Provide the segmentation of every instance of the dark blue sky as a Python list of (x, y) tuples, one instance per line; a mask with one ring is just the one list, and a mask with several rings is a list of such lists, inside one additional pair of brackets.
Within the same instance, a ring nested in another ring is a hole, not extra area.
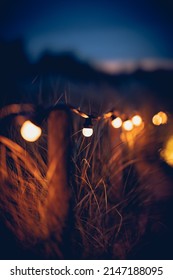
[(10, 39), (20, 38), (24, 40), (26, 48), (29, 53), (32, 57), (37, 57), (43, 50), (48, 49), (54, 51), (73, 51), (85, 58), (93, 60), (139, 60), (148, 58), (161, 59), (173, 59), (173, 1), (164, 0), (160, 1), (151, 0), (127, 1), (123, 0), (115, 1), (102, 0), (98, 1), (75, 1), (48, 0), (50, 1), (33, 0), (23, 1), (19, 0), (13, 1), (5, 0), (0, 3), (0, 13), (3, 38)]

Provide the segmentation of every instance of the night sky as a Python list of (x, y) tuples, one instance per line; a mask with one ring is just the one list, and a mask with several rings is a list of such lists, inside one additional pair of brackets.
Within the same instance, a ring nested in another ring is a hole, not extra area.
[(169, 60), (173, 59), (173, 38), (172, 34), (173, 28), (173, 1), (164, 0), (116, 1), (107, 1), (103, 0), (97, 1), (73, 1), (51, 0), (47, 1), (37, 0), (21, 1), (23, 0), (11, 1), (5, 0), (0, 3), (1, 33), (1, 38), (10, 40), (19, 38), (23, 40), (28, 53), (32, 59), (36, 58), (45, 50), (50, 50), (54, 52), (61, 51), (73, 51), (78, 55), (86, 59), (98, 61), (117, 60), (122, 61), (149, 59), (165, 59)]

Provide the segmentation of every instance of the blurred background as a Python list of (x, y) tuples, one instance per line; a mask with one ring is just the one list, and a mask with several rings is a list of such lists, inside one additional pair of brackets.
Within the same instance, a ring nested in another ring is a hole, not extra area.
[(72, 1), (57, 1), (53, 0), (49, 1), (18, 1), (11, 1), (1, 1), (1, 34), (5, 40), (13, 40), (17, 38), (24, 40), (26, 52), (32, 60), (37, 59), (43, 51), (48, 50), (53, 52), (64, 51), (70, 51), (74, 52), (81, 57), (96, 62), (114, 62), (139, 63), (146, 59), (157, 63), (161, 60), (171, 63), (173, 42), (171, 34), (173, 25), (172, 14), (172, 1), (167, 0), (165, 1), (136, 1), (112, 1), (106, 2), (105, 0), (97, 1)]
[[(13, 84), (13, 94), (11, 89), (7, 90), (6, 86), (12, 87), (12, 83), (6, 82), (7, 78), (13, 79), (14, 84), (17, 84), (16, 78), (12, 77), (14, 69), (18, 79), (24, 79), (17, 87), (26, 86), (30, 91), (35, 90), (36, 84), (41, 84), (40, 80), (45, 72), (54, 72), (55, 76), (59, 71), (62, 77), (59, 82), (59, 86), (68, 75), (69, 88), (75, 75), (86, 81), (82, 97), (88, 92), (88, 87), (93, 75), (95, 84), (102, 81), (102, 87), (110, 85), (110, 91), (118, 91), (123, 98), (132, 99), (135, 94), (144, 99), (145, 91), (150, 96), (155, 95), (171, 110), (171, 84), (173, 64), (173, 39), (171, 35), (173, 27), (173, 19), (172, 15), (173, 7), (172, 1), (137, 1), (94, 1), (49, 1), (13, 1), (1, 1), (0, 8), (1, 31), (0, 35), (1, 45), (1, 63), (3, 78), (1, 74), (3, 89), (15, 99), (21, 90), (23, 99), (25, 99), (27, 89), (16, 89)], [(96, 98), (100, 97), (102, 91), (99, 87), (95, 92)], [(115, 78), (103, 76), (96, 70), (110, 74)], [(65, 58), (66, 62), (59, 62), (59, 57), (63, 53), (61, 60)], [(10, 100), (5, 93), (5, 98)], [(63, 69), (59, 64), (63, 63)], [(84, 68), (81, 72), (78, 68)], [(76, 62), (76, 68), (73, 67)]]

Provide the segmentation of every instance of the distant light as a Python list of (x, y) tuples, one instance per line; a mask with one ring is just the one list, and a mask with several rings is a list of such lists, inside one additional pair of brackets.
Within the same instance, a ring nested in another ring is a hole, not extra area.
[(168, 118), (167, 114), (161, 111), (158, 113), (159, 118), (160, 116), (162, 121), (161, 120), (161, 124), (166, 124), (168, 120)]
[(142, 123), (142, 118), (138, 115), (136, 115), (132, 117), (132, 121), (133, 125), (138, 126), (140, 126)]
[(113, 119), (111, 123), (114, 128), (120, 128), (122, 125), (122, 121), (120, 117), (116, 117), (118, 118)]
[(88, 128), (84, 127), (82, 130), (82, 134), (86, 137), (91, 137), (93, 133), (93, 128)]
[(153, 116), (152, 121), (154, 125), (158, 126), (162, 124), (162, 118), (157, 114)]
[(167, 141), (165, 147), (161, 152), (161, 155), (164, 160), (165, 160), (165, 162), (171, 166), (173, 166), (173, 136), (171, 136)]
[(133, 128), (133, 124), (131, 120), (126, 120), (128, 121), (123, 122), (123, 128), (127, 131), (131, 131)]
[(34, 142), (40, 137), (42, 132), (41, 128), (32, 123), (32, 122), (28, 120), (24, 122), (22, 126), (20, 131), (22, 136), (26, 141), (30, 142)]

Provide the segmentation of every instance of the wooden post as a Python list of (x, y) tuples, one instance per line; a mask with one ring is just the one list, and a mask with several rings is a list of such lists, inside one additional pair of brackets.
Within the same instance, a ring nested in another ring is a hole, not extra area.
[(60, 258), (64, 258), (62, 250), (63, 251), (62, 247), (63, 233), (68, 221), (67, 222), (69, 211), (70, 193), (69, 180), (70, 158), (70, 154), (71, 144), (70, 146), (71, 123), (70, 112), (68, 108), (64, 106), (59, 106), (61, 107), (51, 112), (48, 119), (48, 163), (49, 167), (47, 175), (48, 183), (48, 194), (47, 205), (46, 209), (47, 223), (49, 234), (53, 234), (53, 239), (55, 239), (55, 243), (58, 243), (60, 248), (58, 248), (57, 244), (53, 245), (50, 250), (56, 251), (54, 255), (58, 255)]

